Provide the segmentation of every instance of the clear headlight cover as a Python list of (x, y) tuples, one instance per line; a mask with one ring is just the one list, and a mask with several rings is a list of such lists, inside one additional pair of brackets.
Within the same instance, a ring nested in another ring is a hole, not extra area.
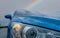
[(12, 30), (11, 35), (12, 33), (13, 38), (60, 38), (60, 32), (55, 31), (43, 28), (36, 26), (30, 25), (19, 23), (14, 22), (12, 25)]

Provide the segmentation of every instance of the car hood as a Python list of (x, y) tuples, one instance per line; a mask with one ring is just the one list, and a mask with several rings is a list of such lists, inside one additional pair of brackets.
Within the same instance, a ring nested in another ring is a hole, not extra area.
[(30, 24), (37, 26), (43, 27), (55, 30), (60, 31), (60, 20), (53, 19), (49, 18), (42, 17), (34, 16), (26, 16), (20, 17), (16, 16), (11, 20), (14, 22), (19, 22), (23, 23)]

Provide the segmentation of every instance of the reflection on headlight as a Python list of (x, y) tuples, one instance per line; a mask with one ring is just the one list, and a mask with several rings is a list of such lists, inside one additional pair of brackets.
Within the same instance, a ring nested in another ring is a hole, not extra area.
[(18, 38), (22, 37), (20, 35), (20, 33), (22, 26), (18, 23), (14, 23), (12, 27), (13, 35), (13, 37)]
[(13, 29), (16, 29), (17, 30), (21, 28), (21, 25), (17, 23), (13, 25)]

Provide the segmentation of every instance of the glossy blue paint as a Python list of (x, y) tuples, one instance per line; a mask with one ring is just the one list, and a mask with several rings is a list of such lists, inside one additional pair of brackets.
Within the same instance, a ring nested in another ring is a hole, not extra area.
[(24, 17), (19, 17), (13, 18), (13, 20), (11, 21), (20, 22), (31, 24), (44, 27), (56, 30), (60, 31), (60, 20), (58, 20), (47, 18), (34, 16), (28, 16)]
[(43, 27), (55, 30), (60, 31), (60, 20), (53, 19), (51, 18), (41, 17), (33, 15), (33, 16), (29, 14), (30, 15), (26, 14), (25, 13), (25, 12), (29, 12), (30, 11), (26, 11), (24, 12), (23, 10), (24, 13), (21, 12), (23, 11), (19, 12), (16, 11), (13, 17), (10, 21), (8, 28), (8, 32), (7, 30), (8, 34), (7, 32), (7, 38), (12, 38), (11, 35), (11, 26), (12, 22), (16, 22), (29, 24), (37, 26)]
[(10, 30), (11, 32), (11, 23), (13, 22), (17, 22), (30, 24), (38, 26), (45, 27), (51, 29), (60, 31), (60, 23), (59, 25), (60, 21), (60, 20), (58, 20), (47, 18), (34, 16), (28, 16), (24, 17), (14, 17), (11, 21), (8, 27), (8, 29), (7, 33), (8, 31), (7, 38), (12, 38), (10, 34), (11, 34)]

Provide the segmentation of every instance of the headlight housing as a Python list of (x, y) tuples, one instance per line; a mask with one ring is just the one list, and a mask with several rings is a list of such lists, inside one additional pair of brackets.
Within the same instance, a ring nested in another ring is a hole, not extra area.
[(25, 24), (19, 23), (14, 22), (12, 25), (12, 30), (11, 35), (12, 33), (13, 38), (60, 38), (60, 32), (58, 32), (51, 30), (43, 28), (36, 26), (29, 25)]

